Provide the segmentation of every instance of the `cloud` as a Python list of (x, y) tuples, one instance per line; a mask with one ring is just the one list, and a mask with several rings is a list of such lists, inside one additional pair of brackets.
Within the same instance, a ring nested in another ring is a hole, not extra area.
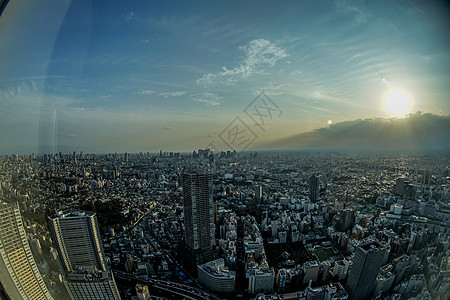
[(260, 65), (267, 65), (274, 66), (277, 61), (284, 58), (288, 56), (286, 52), (281, 48), (275, 44), (267, 40), (263, 39), (258, 39), (250, 42), (248, 45), (240, 47), (238, 48), (245, 51), (247, 55), (245, 62), (246, 65), (252, 67)]
[(0, 106), (1, 104), (0, 114), (6, 114), (10, 117), (14, 114), (24, 115), (26, 113), (36, 114), (36, 113), (50, 108), (52, 109), (57, 108), (57, 109), (76, 104), (77, 101), (66, 96), (57, 96), (50, 92), (45, 91), (48, 90), (52, 91), (51, 83), (46, 83), (41, 80), (29, 79), (31, 80), (26, 80), (14, 82), (8, 87), (4, 88), (0, 88)]
[(201, 78), (196, 81), (198, 85), (199, 84), (211, 84), (216, 80), (217, 76), (218, 75), (216, 75), (209, 73), (207, 74), (206, 74)]
[(382, 83), (388, 87), (389, 88), (391, 88), (391, 84), (386, 78), (382, 78)]
[[(285, 94), (286, 92), (284, 88), (290, 85), (287, 83), (275, 84), (272, 82), (271, 82), (265, 86), (261, 87), (260, 89), (253, 92), (252, 94), (257, 96), (263, 92), (267, 95), (270, 96), (277, 96)], [(283, 91), (282, 89), (283, 87)]]
[(130, 21), (135, 15), (136, 14), (132, 11), (129, 12), (121, 16), (126, 20), (124, 21)]
[(175, 130), (177, 129), (170, 126), (166, 126), (161, 129), (168, 130)]
[(151, 90), (142, 90), (138, 92), (137, 93), (137, 94), (146, 95), (156, 94), (155, 93), (155, 91)]
[(290, 73), (292, 74), (289, 74), (293, 77), (299, 77), (303, 72), (300, 70), (296, 70)]
[(197, 80), (197, 84), (205, 85), (219, 82), (231, 85), (241, 80), (246, 78), (255, 73), (262, 73), (265, 66), (269, 66), (271, 67), (275, 66), (276, 62), (288, 56), (284, 49), (283, 49), (274, 43), (264, 39), (256, 39), (244, 46), (239, 47), (239, 49), (245, 52), (245, 58), (242, 63), (237, 66), (231, 68), (227, 67), (223, 67), (221, 72), (215, 73), (208, 73)]
[(220, 105), (220, 97), (208, 92), (204, 92), (203, 94), (197, 95), (191, 98), (192, 101), (196, 102), (203, 103), (207, 106), (216, 106)]
[(395, 119), (385, 119), (381, 118), (363, 119), (334, 123), (327, 127), (322, 128), (292, 136), (266, 145), (266, 149), (311, 149), (315, 148), (344, 149), (408, 149), (450, 149), (450, 115), (444, 116), (432, 114), (423, 114), (419, 112), (415, 114), (410, 114), (407, 118)]
[(176, 97), (185, 95), (187, 93), (184, 91), (176, 91), (174, 92), (163, 92), (158, 94), (161, 96), (163, 96), (167, 98), (168, 97)]
[(361, 24), (362, 23), (366, 23), (368, 20), (368, 16), (366, 12), (360, 7), (357, 6), (355, 1), (341, 0), (335, 0), (335, 5), (338, 11), (344, 14), (351, 14), (353, 15), (356, 22)]
[(210, 73), (206, 74), (201, 78), (197, 80), (197, 84), (201, 84), (205, 85), (207, 84), (211, 84), (215, 82), (222, 82), (228, 85), (232, 85), (239, 81), (248, 77), (253, 71), (250, 67), (242, 64), (240, 66), (229, 69), (226, 67), (222, 67), (223, 71), (216, 74), (212, 74)]
[(171, 97), (177, 97), (181, 96), (186, 95), (186, 91), (182, 91), (166, 92), (158, 92), (153, 90), (147, 89), (149, 90), (143, 90), (136, 92), (135, 93), (135, 94), (144, 95), (156, 95), (161, 96), (166, 98)]

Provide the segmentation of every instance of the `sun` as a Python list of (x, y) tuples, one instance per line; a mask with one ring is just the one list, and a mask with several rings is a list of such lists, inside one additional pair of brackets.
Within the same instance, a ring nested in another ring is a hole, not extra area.
[(389, 92), (388, 93), (384, 100), (384, 107), (386, 111), (394, 116), (401, 117), (405, 116), (409, 111), (411, 106), (411, 99), (409, 95), (408, 95), (404, 92), (400, 90), (393, 90)]

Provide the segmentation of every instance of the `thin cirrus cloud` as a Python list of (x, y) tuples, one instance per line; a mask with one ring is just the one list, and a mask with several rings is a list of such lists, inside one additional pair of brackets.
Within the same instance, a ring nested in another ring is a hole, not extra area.
[(165, 98), (174, 97), (189, 96), (191, 101), (205, 104), (205, 106), (209, 106), (211, 107), (220, 105), (220, 103), (221, 97), (218, 96), (210, 92), (197, 93), (191, 94), (190, 97), (186, 91), (163, 92), (157, 92), (153, 90), (147, 89), (149, 90), (142, 90), (138, 92), (136, 92), (136, 94), (143, 95), (155, 95), (160, 96)]
[(161, 96), (163, 96), (167, 98), (168, 97), (177, 97), (181, 96), (186, 95), (186, 92), (184, 91), (177, 91), (173, 92), (163, 92), (158, 94)]
[(171, 97), (177, 97), (186, 95), (186, 91), (182, 91), (166, 92), (157, 92), (153, 90), (148, 89), (146, 90), (142, 90), (138, 92), (136, 92), (136, 94), (143, 95), (156, 95), (161, 96), (166, 98)]
[(237, 66), (231, 68), (223, 67), (221, 72), (215, 73), (208, 73), (204, 75), (199, 79), (196, 82), (201, 85), (206, 85), (216, 83), (224, 83), (228, 85), (232, 85), (241, 80), (246, 78), (255, 73), (259, 73), (263, 72), (263, 68), (267, 66), (272, 67), (281, 59), (288, 57), (286, 51), (276, 44), (266, 39), (256, 39), (249, 42), (247, 45), (239, 47), (239, 49), (245, 52), (245, 58), (242, 63)]
[(203, 93), (192, 97), (191, 98), (192, 101), (202, 103), (206, 105), (207, 106), (216, 106), (220, 105), (220, 102), (219, 102), (221, 98), (216, 95), (212, 93), (206, 92)]
[(127, 13), (122, 16), (125, 20), (126, 21), (130, 21), (135, 15), (136, 14), (132, 11), (131, 11)]
[(362, 8), (357, 6), (356, 2), (352, 2), (345, 0), (335, 0), (335, 5), (337, 9), (340, 13), (347, 14), (351, 14), (354, 16), (354, 20), (358, 23), (364, 23), (368, 22), (368, 15)]
[(155, 94), (155, 91), (151, 90), (142, 90), (138, 92), (137, 93), (137, 94), (144, 95), (150, 95)]

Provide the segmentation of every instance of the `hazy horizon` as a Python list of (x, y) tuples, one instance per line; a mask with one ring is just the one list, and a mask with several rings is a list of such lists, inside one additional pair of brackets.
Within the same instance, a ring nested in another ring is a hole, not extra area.
[[(444, 116), (418, 113), (402, 118), (370, 118), (345, 121), (280, 139), (266, 144), (262, 143), (254, 143), (260, 147), (256, 147), (252, 144), (247, 149), (241, 150), (237, 148), (237, 152), (315, 152), (329, 151), (346, 152), (350, 151), (363, 152), (403, 152), (450, 151), (450, 115)], [(210, 149), (216, 153), (236, 150), (232, 148), (214, 148), (202, 146), (185, 149), (166, 147), (162, 146), (158, 149), (131, 149), (119, 151), (115, 149), (100, 151), (90, 151), (86, 148), (73, 148), (61, 144), (56, 152), (27, 152), (1, 153), (0, 155), (10, 155), (17, 154), (21, 155), (40, 154), (72, 154), (75, 150), (77, 154), (110, 154), (115, 153), (120, 154), (127, 153), (131, 154), (146, 153), (158, 154), (160, 152), (189, 154), (200, 149)], [(380, 136), (380, 126), (395, 136), (384, 134)], [(413, 127), (422, 127), (416, 135), (411, 135)], [(374, 144), (367, 143), (364, 138), (371, 139), (375, 137)], [(354, 133), (354, 128), (361, 128), (358, 133)], [(349, 138), (353, 139), (353, 144), (348, 142)], [(420, 140), (424, 140), (425, 145), (421, 145)], [(405, 128), (411, 134), (405, 134)], [(341, 143), (335, 143), (338, 139)]]

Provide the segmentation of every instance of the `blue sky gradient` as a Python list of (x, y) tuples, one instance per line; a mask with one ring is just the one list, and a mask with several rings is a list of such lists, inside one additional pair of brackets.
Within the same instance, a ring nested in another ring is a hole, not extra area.
[[(450, 76), (450, 9), (445, 1), (131, 1), (57, 1), (43, 0), (38, 3), (19, 0), (10, 2), (0, 19), (0, 153), (63, 152), (72, 151), (97, 152), (131, 152), (168, 150), (181, 151), (203, 148), (212, 141), (221, 142), (217, 137), (235, 117), (239, 117), (259, 135), (252, 148), (285, 137), (327, 126), (330, 119), (334, 123), (361, 118), (392, 117), (391, 113), (382, 108), (382, 100), (391, 89), (402, 89), (412, 98), (411, 112), (420, 111), (444, 115), (449, 114)], [(262, 131), (243, 111), (261, 91), (282, 109), (283, 114), (271, 120)]]

